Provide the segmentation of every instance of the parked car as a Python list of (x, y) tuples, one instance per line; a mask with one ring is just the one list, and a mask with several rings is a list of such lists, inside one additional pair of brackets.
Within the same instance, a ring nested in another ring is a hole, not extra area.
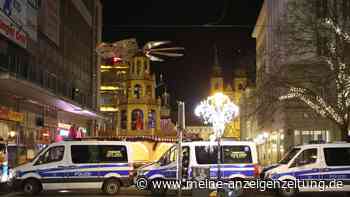
[[(221, 141), (221, 151), (220, 171), (218, 167), (218, 146), (214, 143), (207, 141), (196, 141), (192, 142), (186, 142), (182, 143), (182, 150), (183, 154), (182, 159), (182, 167), (183, 169), (182, 174), (183, 180), (190, 180), (195, 179), (193, 169), (197, 168), (209, 169), (208, 179), (217, 179), (219, 174), (220, 180), (239, 180), (254, 179), (258, 177), (260, 169), (258, 163), (256, 146), (254, 142), (232, 141)], [(140, 178), (144, 178), (150, 182), (157, 180), (177, 180), (177, 145), (174, 145), (161, 157), (159, 161), (153, 163), (142, 167), (137, 170), (137, 174), (135, 178), (135, 181)], [(158, 188), (153, 188), (151, 183), (149, 189), (154, 193), (160, 194), (166, 192), (165, 187), (162, 191)]]
[(289, 151), (279, 163), (264, 168), (260, 176), (265, 179), (283, 181), (285, 182), (290, 181), (302, 181), (306, 180), (323, 181), (327, 182), (337, 180), (342, 181), (344, 184), (342, 188), (331, 187), (323, 188), (314, 187), (312, 184), (308, 185), (298, 188), (299, 187), (289, 188), (279, 188), (278, 193), (283, 196), (292, 196), (301, 191), (350, 191), (349, 178), (350, 180), (350, 143), (326, 143), (322, 144), (311, 144), (296, 146)]
[(36, 194), (44, 190), (64, 190), (101, 189), (108, 194), (117, 194), (121, 186), (128, 186), (132, 184), (133, 165), (130, 160), (131, 150), (129, 142), (111, 141), (101, 141), (96, 140), (92, 141), (64, 141), (52, 144), (45, 148), (29, 163), (19, 166), (14, 169), (14, 181), (16, 186), (21, 189), (27, 194)]

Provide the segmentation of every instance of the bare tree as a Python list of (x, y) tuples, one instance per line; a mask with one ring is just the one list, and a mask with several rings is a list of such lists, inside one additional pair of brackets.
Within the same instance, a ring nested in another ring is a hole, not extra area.
[[(342, 140), (348, 140), (348, 132), (350, 120), (350, 65), (347, 59), (347, 48), (350, 43), (350, 37), (346, 30), (349, 26), (349, 19), (346, 19), (345, 13), (341, 12), (345, 1), (319, 1), (297, 2), (292, 3), (289, 8), (294, 9), (294, 19), (299, 21), (289, 27), (281, 26), (283, 31), (287, 31), (294, 27), (294, 31), (289, 32), (288, 41), (296, 43), (293, 50), (299, 52), (294, 55), (299, 55), (305, 57), (310, 57), (309, 54), (317, 54), (318, 66), (310, 70), (302, 69), (304, 72), (311, 73), (325, 68), (325, 71), (321, 78), (313, 78), (305, 79), (304, 83), (290, 83), (292, 80), (287, 80), (281, 83), (287, 87), (288, 92), (280, 97), (280, 100), (293, 99), (298, 99), (303, 102), (315, 112), (320, 115), (327, 118), (337, 125), (341, 133)], [(317, 87), (328, 87), (326, 94)], [(313, 45), (318, 44), (318, 47), (308, 47), (307, 44)], [(305, 10), (309, 5), (309, 10), (314, 10), (316, 14), (312, 12)], [(331, 99), (329, 95), (334, 95), (336, 99)], [(305, 81), (309, 81), (311, 85), (305, 84)], [(342, 10), (345, 12), (350, 12), (350, 10)], [(305, 76), (316, 76), (311, 74)]]
[(295, 99), (296, 102), (301, 102), (305, 104), (317, 114), (330, 120), (338, 126), (343, 140), (347, 140), (348, 129), (350, 121), (350, 83), (349, 46), (350, 40), (349, 35), (346, 31), (350, 26), (350, 17), (348, 16), (350, 12), (350, 2), (346, 1), (332, 0), (291, 0), (287, 1), (278, 1), (285, 4), (279, 5), (280, 11), (278, 12), (269, 13), (267, 28), (267, 44), (266, 51), (261, 52), (265, 57), (265, 63), (262, 68), (257, 69), (257, 85), (255, 93), (250, 98), (258, 101), (255, 105), (254, 110), (250, 110), (245, 116), (249, 116), (258, 114), (266, 120), (285, 103), (280, 101)]

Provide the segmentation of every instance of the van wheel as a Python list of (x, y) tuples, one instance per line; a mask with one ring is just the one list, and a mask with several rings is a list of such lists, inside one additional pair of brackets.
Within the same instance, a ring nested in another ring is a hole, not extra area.
[[(297, 194), (299, 190), (296, 188), (280, 188), (278, 191), (278, 196), (285, 197), (292, 197), (297, 195), (295, 194)], [(289, 181), (287, 180), (286, 180), (287, 182)]]
[(109, 195), (114, 195), (118, 193), (120, 189), (120, 183), (119, 181), (114, 179), (109, 179), (111, 180), (107, 180), (104, 184), (102, 189), (104, 193), (105, 193)]
[(41, 183), (37, 180), (33, 179), (29, 179), (27, 180), (23, 183), (23, 192), (28, 195), (35, 195), (42, 191)]

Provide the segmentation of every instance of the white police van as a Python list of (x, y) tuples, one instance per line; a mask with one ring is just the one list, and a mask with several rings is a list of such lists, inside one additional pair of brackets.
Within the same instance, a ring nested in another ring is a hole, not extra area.
[[(289, 151), (279, 163), (267, 167), (263, 169), (261, 176), (266, 179), (282, 181), (286, 183), (287, 181), (296, 182), (309, 181), (310, 185), (304, 183), (298, 188), (279, 188), (279, 193), (283, 196), (292, 196), (300, 191), (304, 192), (311, 191), (350, 191), (349, 183), (350, 177), (350, 143), (343, 143), (338, 143), (310, 144), (296, 146)], [(342, 187), (337, 187), (334, 185), (329, 185), (329, 187), (323, 187), (323, 184), (317, 185), (312, 185), (311, 180), (314, 182), (330, 183), (330, 181), (336, 181), (341, 182)], [(322, 189), (316, 186), (322, 186)], [(300, 186), (297, 183), (296, 186)]]
[[(221, 180), (249, 179), (256, 178), (259, 174), (259, 167), (258, 165), (256, 145), (254, 142), (234, 141), (230, 140), (230, 141), (223, 140), (221, 143), (221, 161), (218, 165), (218, 147), (216, 143), (206, 141), (182, 142), (182, 150), (183, 154), (182, 163), (183, 172), (182, 174), (183, 180), (189, 180), (194, 179), (192, 169), (200, 167), (209, 168), (210, 174), (208, 177), (211, 179), (215, 179), (219, 176)], [(155, 180), (177, 180), (177, 145), (175, 145), (166, 152), (163, 155), (158, 161), (142, 167), (137, 170), (137, 174), (134, 181), (140, 180), (140, 178), (146, 179), (149, 183)], [(167, 192), (165, 191), (153, 191), (156, 189), (148, 185), (150, 190), (154, 192)], [(221, 168), (217, 168), (219, 164)]]
[(126, 142), (116, 141), (95, 141), (65, 141), (52, 144), (44, 149), (30, 162), (14, 169), (14, 179), (15, 185), (19, 186), (26, 194), (35, 194), (43, 190), (59, 190), (92, 189), (101, 189), (108, 194), (117, 194), (121, 186), (128, 186), (132, 184), (132, 180), (133, 167), (130, 160), (131, 154), (130, 144)]

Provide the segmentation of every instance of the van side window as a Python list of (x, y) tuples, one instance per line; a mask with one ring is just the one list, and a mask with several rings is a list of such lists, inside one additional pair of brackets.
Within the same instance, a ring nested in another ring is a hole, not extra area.
[(116, 162), (128, 162), (126, 146), (108, 145), (101, 145), (100, 147), (99, 145), (100, 152), (99, 150), (100, 156), (100, 161), (101, 163)]
[(127, 150), (125, 146), (117, 145), (72, 145), (71, 148), (71, 152), (72, 162), (76, 164), (93, 163), (107, 163), (122, 162), (126, 162), (128, 161), (127, 154)]
[(72, 162), (76, 164), (91, 163), (98, 163), (98, 156), (99, 152), (98, 147), (97, 145), (72, 145), (71, 148), (71, 154)]
[(252, 161), (251, 150), (249, 146), (223, 146), (222, 149), (223, 155), (222, 160), (223, 158), (223, 162), (221, 163), (228, 164), (247, 163), (252, 163)]
[(209, 150), (211, 149), (207, 146), (196, 146), (195, 149), (195, 153), (196, 159), (198, 164), (217, 164), (218, 154), (218, 150), (217, 146), (210, 147), (214, 150)]
[(350, 165), (350, 148), (348, 147), (338, 147), (336, 148), (324, 148), (325, 161), (328, 167), (329, 166), (346, 166)]
[(316, 162), (317, 158), (317, 149), (315, 148), (311, 149), (307, 149), (305, 150), (296, 157), (298, 158), (296, 158), (291, 166), (292, 167), (301, 166), (311, 164)]
[(46, 163), (58, 162), (62, 160), (64, 155), (64, 151), (65, 147), (63, 146), (55, 146), (57, 147), (52, 147), (48, 149), (45, 153), (41, 155), (35, 164), (35, 165), (48, 164)]

